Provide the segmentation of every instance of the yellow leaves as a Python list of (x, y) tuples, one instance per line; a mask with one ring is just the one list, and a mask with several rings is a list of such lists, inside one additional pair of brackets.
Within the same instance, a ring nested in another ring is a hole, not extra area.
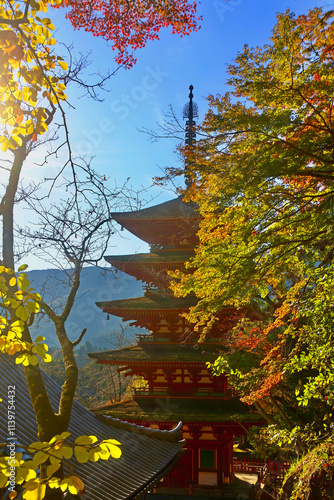
[[(21, 344), (18, 342), (12, 342), (7, 349), (7, 354), (10, 355), (14, 355), (21, 350)], [(5, 339), (0, 339), (0, 343), (1, 341), (1, 340), (5, 341), (3, 340)]]
[(59, 468), (63, 459), (71, 459), (73, 452), (72, 448), (65, 444), (65, 439), (71, 435), (67, 432), (63, 432), (62, 434), (54, 436), (49, 442), (40, 442), (38, 441), (31, 444), (28, 448), (29, 452), (34, 454), (31, 466), (35, 469), (44, 463), (49, 460), (51, 465), (47, 467), (47, 476), (51, 477)]
[(5, 456), (0, 459), (0, 489), (8, 484), (8, 479), (11, 474), (11, 469), (15, 466), (15, 480), (16, 484), (21, 484), (24, 482), (32, 481), (36, 480), (37, 475), (35, 470), (31, 469), (29, 462), (25, 462), (22, 458), (22, 453), (15, 453), (15, 455)]
[(66, 100), (67, 98), (67, 97), (62, 90), (58, 90), (57, 95), (60, 100)]
[(84, 463), (89, 460), (96, 461), (98, 458), (97, 449), (95, 448), (92, 449), (92, 445), (97, 442), (97, 438), (94, 436), (81, 436), (75, 440), (75, 446), (74, 450), (76, 458), (79, 463)]
[[(70, 478), (74, 487), (78, 490), (76, 491), (82, 491), (84, 488), (84, 484), (82, 480), (79, 477), (72, 475)], [(71, 490), (70, 492), (72, 493)]]
[[(69, 460), (73, 454), (73, 447), (66, 444), (65, 441), (71, 435), (68, 431), (55, 436), (48, 442), (42, 442), (38, 441), (31, 444), (27, 449), (28, 453), (33, 453), (33, 459), (25, 462), (20, 470), (25, 466), (27, 471), (32, 470), (32, 476), (26, 475), (27, 481), (24, 485), (23, 499), (28, 500), (43, 500), (45, 493), (45, 487), (48, 485), (51, 489), (60, 488), (62, 492), (68, 491), (72, 494), (75, 495), (84, 490), (84, 484), (82, 479), (72, 473), (71, 475), (62, 479), (53, 476), (59, 469), (63, 460)], [(79, 462), (96, 461), (100, 459), (107, 459), (111, 457), (118, 458), (121, 454), (118, 441), (111, 439), (97, 443), (97, 436), (81, 436), (76, 439), (74, 445), (75, 453), (77, 456), (77, 449), (81, 448), (85, 450), (86, 455), (84, 460), (79, 460)], [(34, 470), (46, 463), (49, 459), (50, 465), (46, 465), (46, 477), (42, 479), (36, 477)]]
[(39, 336), (34, 343), (24, 342), (21, 339), (27, 321), (31, 314), (36, 314), (39, 310), (39, 301), (42, 298), (31, 287), (26, 273), (22, 272), (28, 267), (23, 265), (19, 274), (15, 275), (11, 269), (0, 266), (0, 307), (2, 302), (2, 307), (16, 313), (17, 320), (9, 322), (5, 316), (0, 316), (0, 351), (12, 355), (19, 353), (16, 359), (17, 364), (23, 363), (23, 366), (34, 365), (38, 364), (38, 356), (46, 362), (51, 361), (51, 357), (47, 352), (49, 347), (43, 342), (46, 338)]
[(5, 152), (10, 148), (11, 144), (9, 140), (4, 136), (0, 136), (1, 149), (4, 153)]
[(38, 340), (40, 338), (44, 340), (44, 337), (38, 337), (35, 342), (29, 345), (25, 344), (25, 348), (21, 355), (16, 358), (16, 364), (23, 364), (23, 366), (34, 365), (38, 363), (38, 356), (45, 362), (50, 362), (53, 358), (47, 353), (48, 349), (48, 346)]
[(68, 69), (68, 65), (65, 61), (61, 60), (58, 60), (58, 63), (61, 68), (65, 71)]
[(16, 284), (16, 279), (17, 278), (13, 277), (9, 280), (9, 286), (15, 286)]
[(108, 439), (110, 440), (105, 440), (100, 444), (100, 448), (101, 448), (108, 451), (111, 457), (116, 459), (120, 458), (120, 457), (122, 453), (120, 448), (118, 446), (122, 444), (116, 440), (112, 439)]
[[(23, 484), (23, 500), (42, 500), (45, 495), (47, 485), (52, 489), (60, 488), (62, 492), (68, 491), (72, 494), (75, 495), (84, 490), (84, 484), (81, 478), (71, 473), (71, 475), (62, 479), (53, 476), (60, 468), (64, 459), (67, 460), (71, 459), (73, 454), (73, 447), (65, 443), (66, 439), (70, 437), (70, 433), (65, 431), (55, 436), (48, 442), (37, 441), (28, 446), (26, 450), (32, 455), (32, 460), (22, 460), (22, 454), (15, 454), (15, 457), (6, 457), (0, 458), (0, 488), (6, 486), (10, 472), (10, 466), (15, 466), (16, 480), (16, 484)], [(98, 443), (96, 436), (80, 436), (75, 441), (74, 448), (84, 448), (87, 455), (81, 462), (89, 460), (96, 461), (100, 459), (119, 458), (121, 454), (120, 443), (112, 438)], [(43, 465), (45, 474), (43, 478), (37, 477), (36, 470)]]
[(45, 42), (44, 38), (48, 40), (51, 36), (51, 34), (48, 28), (45, 27), (47, 26), (42, 25), (38, 25), (37, 28), (37, 32), (39, 36), (37, 39), (40, 42), (44, 44)]
[(46, 18), (42, 18), (44, 19), (41, 19), (42, 24), (45, 26), (50, 30), (54, 30), (55, 28), (53, 24), (50, 19)]
[(62, 480), (61, 480), (57, 478), (52, 478), (48, 483), (49, 487), (52, 488), (60, 488), (62, 492), (65, 492), (67, 489), (71, 494), (76, 495), (81, 491), (84, 490), (84, 484), (82, 480), (78, 477), (74, 475), (70, 475), (72, 476), (67, 477)]
[(45, 497), (46, 489), (46, 484), (41, 484), (39, 479), (31, 481), (30, 481), (25, 484), (25, 488), (22, 496), (24, 500), (41, 500)]
[(87, 436), (83, 435), (85, 436), (81, 436), (75, 440), (75, 444), (77, 445), (88, 446), (96, 442), (97, 440), (96, 436)]
[(69, 437), (71, 434), (68, 432), (65, 431), (59, 435), (55, 435), (49, 442), (51, 444), (53, 444), (54, 448), (57, 449), (64, 443), (65, 439)]
[(20, 319), (25, 322), (28, 320), (29, 316), (29, 311), (24, 307), (25, 306), (20, 304), (16, 309), (15, 312), (16, 316)]
[[(67, 64), (48, 47), (56, 45), (56, 39), (50, 36), (55, 27), (49, 18), (42, 17), (42, 13), (47, 11), (48, 0), (34, 1), (30, 2), (27, 15), (29, 22), (20, 25), (20, 32), (11, 24), (2, 23), (5, 28), (0, 33), (0, 110), (1, 120), (6, 130), (0, 138), (0, 147), (3, 152), (17, 149), (22, 143), (22, 136), (32, 135), (32, 140), (37, 141), (38, 136), (46, 132), (47, 128), (45, 121), (47, 113), (43, 115), (33, 113), (37, 102), (42, 102), (43, 95), (47, 100), (46, 106), (50, 103), (57, 106), (59, 101), (66, 100), (65, 85), (61, 87), (55, 86), (53, 79), (58, 79), (55, 74), (57, 59), (59, 76), (68, 69)], [(4, 9), (0, 17), (14, 21), (22, 17), (23, 13), (19, 9), (15, 9), (6, 14)], [(58, 0), (52, 3), (58, 4)]]
[(13, 335), (20, 336), (24, 329), (24, 322), (19, 320), (17, 320), (13, 322), (10, 327), (11, 332), (15, 334)]
[(60, 487), (63, 492), (67, 490), (68, 488), (68, 490), (71, 494), (76, 495), (81, 491), (84, 489), (84, 484), (82, 480), (78, 477), (73, 475), (61, 481)]
[(119, 447), (120, 443), (118, 441), (111, 439), (102, 441), (99, 445), (92, 446), (97, 442), (97, 438), (94, 436), (81, 436), (75, 440), (75, 446), (74, 450), (76, 458), (79, 463), (84, 463), (88, 461), (96, 461), (100, 459), (104, 460), (108, 460), (110, 457), (115, 458), (119, 458), (121, 455), (121, 450)]
[(32, 355), (27, 353), (23, 353), (15, 359), (16, 364), (23, 364), (23, 366), (27, 366), (31, 365), (36, 366), (38, 363), (38, 359), (36, 355)]

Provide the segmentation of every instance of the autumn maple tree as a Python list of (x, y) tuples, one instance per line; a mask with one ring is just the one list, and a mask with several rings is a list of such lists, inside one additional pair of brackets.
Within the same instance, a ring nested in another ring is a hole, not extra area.
[[(212, 366), (217, 373), (226, 372), (230, 374), (230, 380), (239, 390), (243, 401), (254, 405), (268, 423), (267, 434), (270, 441), (300, 454), (313, 450), (331, 436), (334, 423), (332, 411), (334, 405), (333, 394), (333, 257), (334, 103), (333, 98), (334, 12), (315, 8), (306, 15), (296, 16), (289, 11), (279, 15), (269, 43), (263, 47), (245, 47), (228, 68), (231, 90), (223, 95), (209, 96), (209, 110), (199, 130), (202, 138), (194, 148), (185, 150), (188, 172), (193, 182), (184, 195), (199, 205), (202, 217), (199, 233), (200, 243), (189, 266), (194, 274), (175, 273), (174, 291), (177, 295), (196, 294), (199, 303), (189, 311), (188, 319), (205, 332), (219, 320), (219, 311), (225, 306), (234, 306), (244, 318), (222, 340), (225, 352)], [(333, 467), (332, 455), (320, 455), (312, 475), (291, 482), (288, 498), (310, 498), (318, 475), (327, 467)]]
[(66, 15), (76, 29), (81, 29), (112, 42), (112, 48), (117, 51), (115, 58), (116, 62), (129, 68), (136, 62), (133, 53), (136, 49), (144, 47), (149, 40), (159, 40), (159, 32), (161, 28), (172, 26), (172, 32), (181, 35), (187, 35), (198, 28), (197, 8), (196, 3), (185, 0), (139, 0), (132, 2), (125, 0), (90, 0), (65, 0), (55, 7), (68, 7), (69, 10)]
[[(0, 109), (1, 117), (0, 146), (4, 156), (1, 167), (4, 190), (0, 203), (0, 209), (2, 224), (1, 301), (1, 349), (10, 354), (18, 353), (17, 359), (23, 363), (36, 418), (40, 442), (52, 444), (55, 433), (63, 441), (70, 418), (78, 371), (73, 351), (75, 343), (66, 330), (65, 323), (79, 287), (81, 270), (85, 261), (70, 253), (69, 260), (74, 267), (72, 287), (61, 318), (53, 316), (59, 327), (59, 339), (62, 349), (66, 373), (58, 414), (52, 409), (39, 367), (39, 359), (49, 360), (43, 340), (33, 341), (29, 328), (39, 310), (39, 304), (52, 315), (47, 305), (39, 300), (30, 300), (30, 286), (27, 276), (15, 276), (14, 217), (14, 204), (21, 199), (25, 199), (36, 188), (31, 186), (22, 191), (20, 185), (24, 177), (27, 158), (40, 142), (45, 142), (58, 132), (62, 134), (60, 145), (47, 155), (45, 170), (59, 154), (61, 144), (66, 151), (64, 165), (49, 182), (49, 188), (54, 190), (61, 185), (71, 191), (76, 211), (80, 215), (79, 191), (81, 183), (78, 172), (80, 161), (73, 157), (66, 117), (67, 88), (69, 83), (78, 81), (78, 71), (82, 63), (75, 66), (66, 62), (60, 45), (54, 35), (55, 26), (46, 14), (49, 7), (66, 7), (66, 14), (75, 29), (83, 29), (107, 40), (116, 51), (115, 61), (128, 69), (136, 62), (133, 53), (136, 49), (144, 47), (148, 40), (157, 39), (160, 28), (171, 26), (174, 33), (185, 35), (197, 29), (196, 4), (185, 0), (143, 1), (129, 2), (125, 0), (108, 1), (15, 0), (0, 0)], [(102, 180), (82, 165), (84, 173), (84, 183), (94, 175), (95, 189)], [(91, 226), (91, 232), (83, 236), (83, 243), (87, 243), (96, 230)], [(88, 189), (81, 192), (89, 206)], [(83, 246), (81, 256), (86, 256), (88, 248)], [(72, 248), (80, 251), (80, 242)], [(101, 228), (99, 219), (96, 229)], [(53, 497), (62, 494), (59, 490)], [(52, 493), (46, 489), (46, 496)]]

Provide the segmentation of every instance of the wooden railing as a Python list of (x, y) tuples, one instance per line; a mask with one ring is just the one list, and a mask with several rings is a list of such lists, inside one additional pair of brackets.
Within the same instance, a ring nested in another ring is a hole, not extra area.
[(245, 457), (233, 457), (233, 468), (234, 472), (242, 472), (257, 473), (261, 473), (262, 468), (265, 466), (265, 460), (255, 458)]
[(137, 396), (166, 396), (168, 395), (167, 388), (166, 390), (152, 391), (145, 387), (134, 388), (134, 395)]
[(136, 337), (139, 342), (150, 342), (154, 341), (154, 339), (152, 335), (148, 334), (136, 334)]
[(260, 459), (248, 457), (233, 457), (233, 468), (234, 472), (258, 473), (262, 482), (266, 476), (270, 476), (279, 480), (282, 480), (290, 466), (290, 462), (284, 462), (277, 460), (268, 459), (267, 461)]
[[(234, 388), (229, 387), (226, 392), (219, 392), (205, 391), (201, 392), (187, 393), (187, 396), (195, 398), (229, 399), (233, 397), (237, 394)], [(161, 388), (160, 390), (156, 390), (150, 391), (148, 387), (140, 387), (134, 389), (134, 396), (159, 396), (164, 395), (172, 397), (177, 397), (180, 393), (175, 393), (166, 387), (166, 389)], [(182, 395), (178, 397), (183, 397)]]
[(283, 462), (276, 460), (270, 460), (269, 458), (261, 471), (261, 480), (264, 480), (265, 477), (270, 476), (272, 480), (274, 478), (281, 481), (282, 480), (283, 480), (285, 475), (291, 464), (288, 462)]

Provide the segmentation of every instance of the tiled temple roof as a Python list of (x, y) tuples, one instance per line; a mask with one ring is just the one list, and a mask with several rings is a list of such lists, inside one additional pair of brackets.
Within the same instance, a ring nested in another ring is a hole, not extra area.
[[(180, 434), (177, 428), (171, 432), (151, 430), (112, 418), (108, 418), (102, 422), (97, 419), (94, 414), (74, 400), (70, 424), (68, 430), (71, 434), (69, 441), (81, 435), (96, 435), (99, 440), (112, 438), (121, 442), (122, 456), (118, 459), (111, 459), (107, 461), (91, 462), (83, 464), (73, 461), (74, 473), (84, 480), (86, 493), (81, 498), (92, 500), (112, 500), (139, 499), (172, 468), (182, 453), (183, 442), (179, 442)], [(0, 442), (4, 442), (8, 439), (7, 392), (8, 386), (15, 386), (16, 395), (15, 400), (16, 432), (17, 443), (26, 446), (37, 440), (37, 428), (34, 414), (23, 370), (11, 357), (0, 355), (0, 396), (4, 402), (0, 405)], [(51, 378), (43, 374), (47, 391), (50, 397), (53, 408), (57, 411), (61, 389)]]
[(123, 364), (134, 362), (172, 362), (205, 363), (209, 361), (213, 361), (217, 358), (222, 347), (218, 344), (200, 344), (196, 343), (192, 344), (181, 344), (178, 342), (165, 344), (161, 347), (161, 343), (148, 342), (141, 345), (137, 345), (109, 351), (89, 353), (89, 357), (98, 361), (101, 360), (115, 364)]
[[(189, 308), (197, 303), (197, 299), (193, 298), (176, 298), (166, 293), (166, 295), (158, 295), (157, 293), (153, 295), (136, 298), (123, 299), (110, 301), (97, 302), (96, 305), (107, 312), (110, 310), (134, 310), (132, 311), (141, 310), (153, 311), (166, 310), (174, 310), (178, 312), (188, 310)], [(115, 312), (111, 313), (116, 315)]]
[(194, 254), (194, 250), (188, 250), (177, 249), (173, 250), (160, 250), (149, 253), (134, 254), (126, 255), (113, 255), (104, 257), (108, 262), (112, 263), (117, 262), (145, 264), (163, 264), (178, 263), (182, 263), (190, 259)]
[(197, 210), (197, 205), (191, 202), (186, 204), (180, 196), (172, 200), (147, 208), (135, 211), (114, 213), (112, 215), (113, 219), (132, 233), (143, 240), (152, 245), (165, 246), (173, 246), (176, 248), (192, 248), (198, 240), (196, 235), (200, 218), (200, 215)]
[(141, 218), (150, 219), (156, 219), (163, 218), (161, 219), (181, 217), (190, 217), (199, 216), (198, 207), (194, 202), (184, 202), (181, 195), (178, 197), (173, 199), (147, 208), (128, 212), (116, 212), (111, 215), (116, 221), (118, 218), (125, 219), (137, 219)]
[[(236, 421), (253, 423), (259, 421), (259, 415), (254, 413), (250, 413), (249, 408), (246, 404), (241, 403), (238, 397), (228, 399), (216, 400), (193, 398), (188, 398), (183, 396), (182, 398), (164, 397), (146, 398), (148, 397), (136, 397), (117, 403), (102, 406), (100, 409), (104, 414), (109, 409), (111, 415), (132, 421), (143, 422), (167, 422), (171, 423), (179, 421), (181, 414), (184, 425), (190, 422), (207, 423), (227, 423), (234, 424), (236, 428), (240, 427)], [(98, 407), (93, 410), (99, 412)]]

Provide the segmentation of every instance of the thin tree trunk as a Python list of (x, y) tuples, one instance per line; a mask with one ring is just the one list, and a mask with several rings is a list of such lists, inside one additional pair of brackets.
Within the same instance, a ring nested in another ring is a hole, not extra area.
[(27, 146), (28, 138), (24, 138), (21, 146), (16, 149), (14, 153), (14, 159), (9, 178), (8, 184), (0, 206), (3, 219), (3, 264), (9, 268), (14, 269), (14, 208), (15, 194), (16, 194), (24, 160), (26, 159), (27, 153)]
[(65, 329), (64, 322), (59, 316), (57, 322), (55, 323), (57, 335), (61, 345), (65, 370), (65, 381), (62, 387), (62, 391), (59, 404), (59, 417), (63, 431), (67, 430), (69, 424), (78, 378), (78, 368), (74, 354), (72, 342), (69, 340)]

